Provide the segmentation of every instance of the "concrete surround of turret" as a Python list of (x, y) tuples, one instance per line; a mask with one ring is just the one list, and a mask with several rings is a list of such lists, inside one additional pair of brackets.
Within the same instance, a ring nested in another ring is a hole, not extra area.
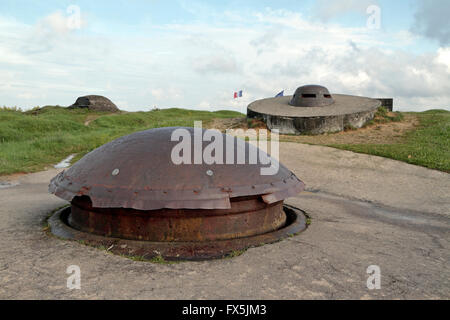
[(346, 127), (360, 128), (369, 121), (372, 120), (377, 110), (382, 105), (379, 100), (363, 97), (339, 94), (331, 94), (335, 102), (331, 105), (316, 107), (303, 107), (293, 106), (289, 104), (293, 96), (288, 96), (264, 99), (255, 101), (250, 104), (247, 109), (247, 118), (256, 118), (264, 121), (269, 129), (278, 129), (281, 134), (318, 134), (343, 131)]

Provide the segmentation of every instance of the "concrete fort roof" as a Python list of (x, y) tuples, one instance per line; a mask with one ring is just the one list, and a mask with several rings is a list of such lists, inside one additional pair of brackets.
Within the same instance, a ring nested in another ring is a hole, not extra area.
[(328, 106), (316, 107), (301, 107), (293, 106), (289, 104), (293, 96), (288, 96), (273, 98), (268, 98), (255, 101), (251, 103), (248, 107), (249, 110), (260, 114), (265, 114), (274, 116), (289, 117), (313, 117), (336, 116), (344, 115), (376, 110), (381, 104), (381, 102), (377, 100), (365, 97), (340, 94), (333, 94), (334, 103)]

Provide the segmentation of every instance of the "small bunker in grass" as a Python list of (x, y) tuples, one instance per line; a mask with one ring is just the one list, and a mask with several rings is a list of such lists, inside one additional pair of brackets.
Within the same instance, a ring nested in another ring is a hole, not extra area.
[[(71, 207), (59, 211), (49, 221), (53, 233), (61, 237), (83, 241), (96, 245), (101, 245), (121, 254), (143, 256), (150, 258), (159, 255), (168, 260), (184, 259), (193, 260), (222, 257), (249, 247), (274, 242), (306, 229), (306, 220), (301, 210), (283, 204), (284, 199), (296, 195), (304, 189), (304, 184), (292, 172), (258, 148), (241, 139), (210, 130), (172, 127), (152, 129), (136, 133), (114, 140), (89, 153), (69, 169), (58, 174), (50, 183), (49, 191), (59, 197), (71, 202)], [(211, 142), (206, 137), (211, 135), (225, 147), (220, 159), (211, 164), (205, 160), (199, 162), (197, 157), (199, 146), (205, 153)], [(174, 132), (185, 132), (190, 138), (186, 144), (192, 149), (188, 153), (191, 160), (181, 163), (174, 161), (174, 152), (180, 144), (179, 137), (174, 139)], [(257, 153), (257, 161), (243, 163), (237, 159), (249, 159)], [(266, 176), (263, 169), (273, 168), (273, 164), (278, 168)]]
[(109, 99), (103, 96), (95, 95), (89, 95), (87, 96), (79, 97), (73, 105), (69, 106), (70, 109), (81, 108), (86, 108), (92, 111), (107, 112), (120, 112), (119, 108)]

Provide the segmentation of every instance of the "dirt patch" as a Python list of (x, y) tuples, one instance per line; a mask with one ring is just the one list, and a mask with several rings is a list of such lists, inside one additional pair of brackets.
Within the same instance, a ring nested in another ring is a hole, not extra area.
[(393, 144), (401, 142), (407, 132), (414, 129), (419, 125), (419, 121), (417, 117), (412, 115), (404, 115), (404, 119), (398, 122), (376, 123), (360, 129), (343, 131), (342, 132), (311, 136), (294, 136), (284, 135), (280, 136), (280, 140), (305, 143), (328, 145), (333, 144)]
[[(338, 144), (393, 144), (401, 142), (407, 132), (417, 127), (420, 123), (416, 115), (404, 114), (404, 118), (400, 121), (395, 122), (377, 123), (371, 124), (364, 128), (344, 131), (336, 133), (330, 133), (319, 135), (301, 135), (297, 136), (291, 135), (280, 135), (280, 140), (284, 141), (315, 144), (325, 145)], [(217, 129), (223, 132), (227, 129), (239, 129), (237, 128), (247, 129), (251, 128), (257, 131), (262, 128), (266, 128), (264, 124), (258, 123), (249, 123), (246, 118), (234, 118), (230, 119), (216, 119), (207, 127)]]
[(84, 123), (85, 126), (89, 126), (90, 123), (100, 117), (100, 115), (88, 115)]
[(22, 173), (16, 173), (8, 175), (0, 175), (0, 183), (11, 183), (18, 180), (22, 177), (28, 174), (26, 173), (20, 172)]
[(129, 113), (130, 112), (120, 110), (122, 111), (114, 113), (94, 114), (88, 115), (85, 120), (84, 125), (89, 127), (90, 123), (103, 116), (115, 116)]
[(245, 118), (227, 118), (223, 119), (221, 118), (218, 118), (214, 119), (206, 125), (208, 129), (215, 129), (224, 132), (228, 129), (248, 128), (247, 123), (247, 119)]

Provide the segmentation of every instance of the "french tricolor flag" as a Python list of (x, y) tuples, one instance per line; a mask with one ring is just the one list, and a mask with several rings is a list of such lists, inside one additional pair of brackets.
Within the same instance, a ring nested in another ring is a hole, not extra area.
[(243, 91), (241, 90), (237, 92), (234, 92), (234, 99), (239, 98), (237, 97), (242, 97), (242, 95)]

